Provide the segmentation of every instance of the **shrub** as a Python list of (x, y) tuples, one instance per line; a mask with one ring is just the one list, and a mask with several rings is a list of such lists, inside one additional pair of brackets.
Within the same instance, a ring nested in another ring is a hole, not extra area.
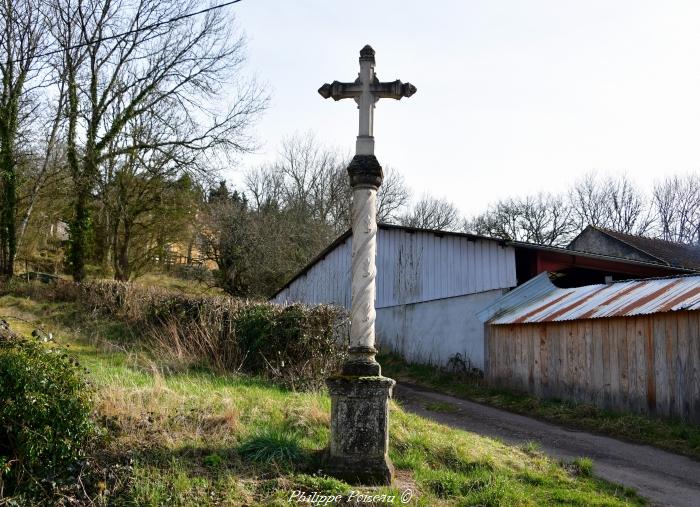
[(242, 367), (245, 371), (256, 372), (264, 371), (284, 384), (293, 387), (314, 387), (340, 365), (341, 353), (335, 328), (338, 312), (328, 306), (305, 307), (297, 304), (285, 307), (263, 304), (259, 304), (243, 308), (234, 318), (234, 333), (237, 338), (238, 345), (246, 354)]
[(343, 309), (331, 306), (281, 305), (221, 296), (187, 295), (156, 287), (144, 287), (123, 282), (97, 281), (78, 284), (61, 280), (56, 284), (40, 287), (35, 284), (16, 282), (6, 290), (14, 294), (65, 302), (76, 302), (87, 311), (97, 311), (118, 319), (135, 328), (135, 335), (142, 336), (145, 344), (161, 357), (189, 365), (202, 363), (229, 371), (242, 371), (268, 378), (282, 385), (296, 389), (311, 389), (320, 387), (327, 376), (338, 369), (344, 358), (344, 344), (347, 328), (347, 318)]
[(44, 479), (50, 479), (63, 474), (82, 456), (96, 430), (91, 419), (92, 405), (91, 389), (82, 376), (73, 360), (60, 349), (47, 347), (36, 342), (13, 338), (0, 340), (0, 478), (5, 484), (5, 494), (13, 494), (34, 486)]

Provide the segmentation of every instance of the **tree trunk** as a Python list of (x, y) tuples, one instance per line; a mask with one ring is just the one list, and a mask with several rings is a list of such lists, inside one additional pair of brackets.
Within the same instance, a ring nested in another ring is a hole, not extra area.
[(74, 216), (69, 224), (70, 246), (70, 255), (69, 257), (74, 281), (79, 282), (83, 281), (86, 275), (85, 266), (85, 260), (87, 249), (89, 222), (89, 211), (88, 207), (89, 191), (84, 185), (77, 185), (77, 193), (74, 205)]
[(114, 254), (115, 280), (122, 281), (128, 281), (130, 277), (130, 271), (131, 269), (129, 259), (130, 233), (131, 225), (127, 222), (124, 223), (124, 232), (121, 244), (119, 246), (118, 234), (115, 234), (114, 246), (115, 244)]
[(0, 221), (0, 225), (2, 240), (2, 265), (0, 268), (1, 273), (6, 277), (11, 277), (14, 273), (14, 262), (16, 251), (16, 229), (15, 225), (16, 205), (16, 184), (15, 163), (13, 157), (13, 151), (9, 133), (3, 128), (0, 134), (1, 141), (0, 156), (0, 171), (2, 175), (3, 200)]

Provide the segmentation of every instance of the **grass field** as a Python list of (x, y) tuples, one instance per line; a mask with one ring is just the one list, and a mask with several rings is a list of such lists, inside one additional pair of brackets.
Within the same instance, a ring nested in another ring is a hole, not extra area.
[(211, 295), (220, 295), (225, 294), (223, 290), (217, 287), (212, 286), (206, 283), (183, 279), (163, 273), (148, 273), (138, 277), (133, 283), (145, 286), (156, 286), (165, 288), (177, 292), (196, 295), (204, 294)]
[(588, 430), (635, 442), (652, 445), (694, 458), (700, 459), (700, 426), (667, 419), (658, 419), (630, 413), (602, 410), (590, 405), (556, 400), (539, 400), (530, 395), (499, 389), (490, 389), (480, 378), (455, 375), (430, 366), (409, 364), (396, 355), (385, 355), (380, 358), (384, 374), (393, 378), (432, 388), (451, 395), (478, 402), (574, 428)]
[(403, 492), (411, 489), (411, 505), (539, 506), (544, 505), (640, 505), (644, 502), (630, 490), (592, 478), (590, 461), (583, 458), (565, 466), (549, 459), (532, 446), (519, 448), (463, 431), (454, 430), (410, 414), (393, 402), (391, 408), (391, 457), (397, 469), (397, 481), (392, 488), (354, 488), (342, 482), (317, 474), (319, 453), (328, 441), (330, 400), (325, 393), (303, 393), (287, 391), (257, 379), (181, 367), (176, 363), (163, 363), (138, 347), (138, 337), (118, 322), (82, 314), (74, 305), (41, 303), (9, 296), (0, 298), (0, 316), (8, 319), (15, 330), (28, 336), (34, 328), (42, 326), (77, 357), (98, 389), (97, 415), (109, 432), (106, 448), (93, 457), (105, 480), (99, 483), (95, 505), (287, 505), (295, 491), (346, 495), (357, 489), (371, 495), (395, 495), (397, 505)]

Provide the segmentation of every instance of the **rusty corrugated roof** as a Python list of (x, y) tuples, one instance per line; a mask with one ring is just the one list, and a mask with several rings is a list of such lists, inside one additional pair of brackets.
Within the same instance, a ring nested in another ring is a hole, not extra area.
[(500, 306), (499, 310), (489, 322), (493, 324), (507, 324), (545, 322), (627, 316), (660, 313), (682, 310), (700, 310), (700, 279), (698, 275), (627, 281), (565, 289), (556, 288), (550, 281), (551, 291), (542, 291), (542, 285), (548, 273), (542, 274), (508, 294), (509, 300), (521, 302), (509, 307)]

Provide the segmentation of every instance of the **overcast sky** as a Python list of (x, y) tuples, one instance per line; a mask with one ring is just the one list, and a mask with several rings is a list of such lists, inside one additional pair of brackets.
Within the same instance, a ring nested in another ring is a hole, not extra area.
[(357, 110), (353, 101), (323, 100), (316, 91), (324, 82), (353, 80), (357, 77), (359, 49), (368, 42), (376, 50), (376, 73), (381, 80), (411, 81), (419, 90), (413, 97), (399, 101), (380, 99), (375, 112), (376, 153), (381, 163), (398, 168), (418, 195), (423, 190), (452, 201), (467, 215), (481, 211), (488, 203), (507, 196), (540, 191), (560, 191), (585, 171), (625, 172), (646, 188), (662, 175), (700, 170), (700, 1), (580, 0), (523, 1), (373, 0), (245, 0), (234, 6), (238, 23), (248, 36), (248, 70), (269, 85), (273, 102), (257, 126), (259, 153), (242, 158), (240, 167), (226, 176), (237, 182), (241, 169), (274, 157), (282, 138), (296, 132), (314, 131), (322, 142), (352, 152), (357, 132)]

